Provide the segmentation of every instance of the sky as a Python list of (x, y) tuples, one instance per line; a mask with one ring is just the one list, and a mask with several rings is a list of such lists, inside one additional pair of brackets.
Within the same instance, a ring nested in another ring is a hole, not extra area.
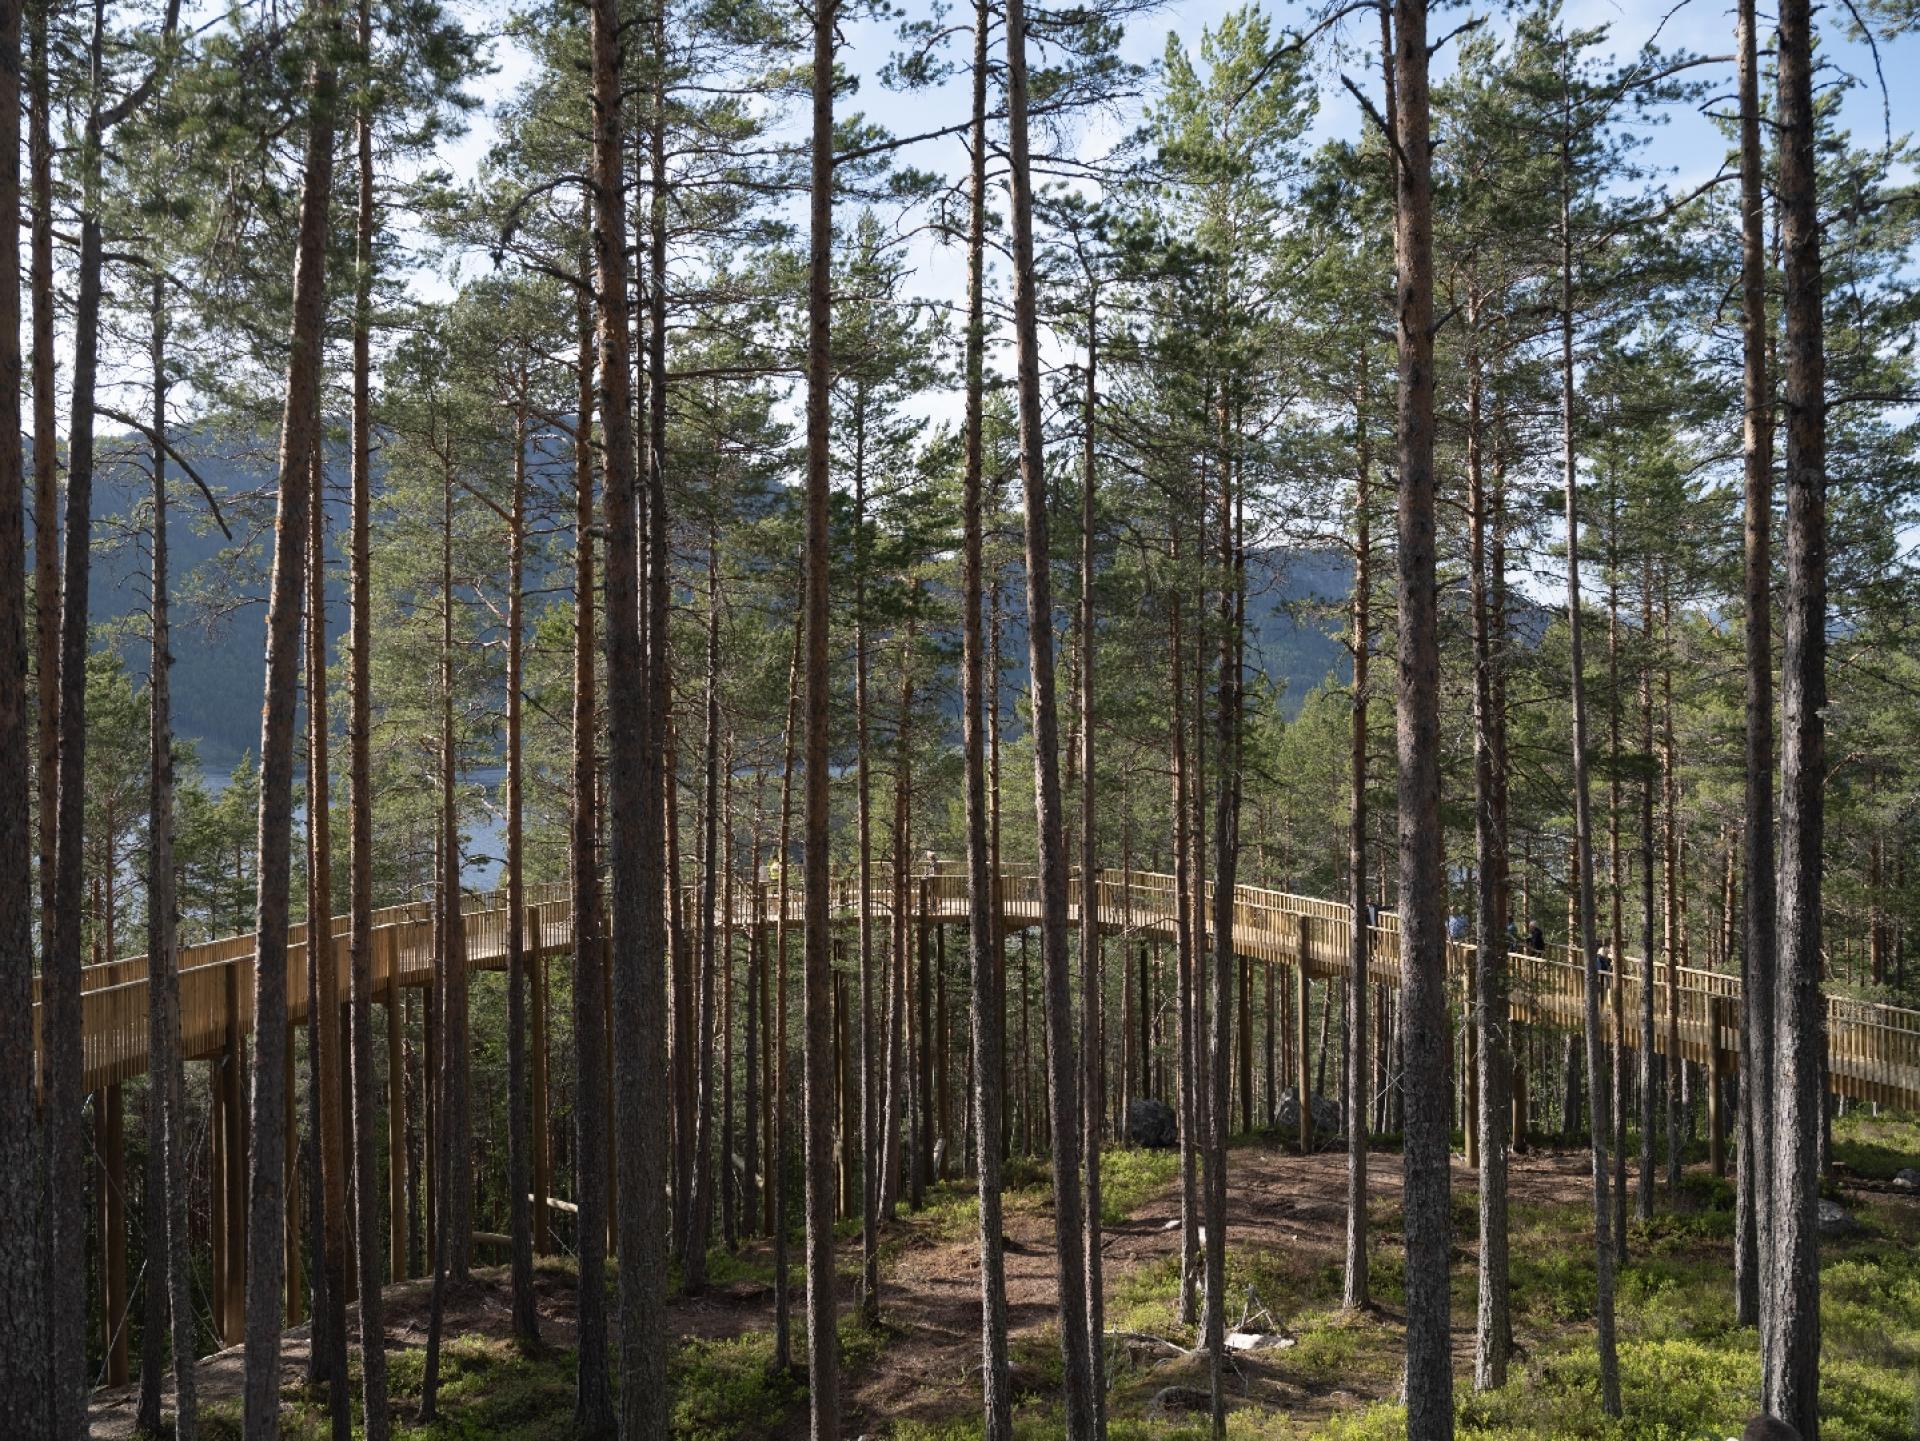
[[(1888, 84), (1885, 105), (1868, 46), (1844, 38), (1848, 13), (1844, 5), (1825, 5), (1815, 14), (1828, 84), (1850, 74), (1857, 82), (1844, 101), (1846, 122), (1863, 145), (1882, 138), (1889, 126), (1895, 137), (1920, 130), (1920, 88), (1910, 81), (1920, 70), (1920, 36), (1881, 45), (1880, 63)], [(1566, 17), (1574, 27), (1609, 27), (1615, 52), (1624, 57), (1657, 35), (1663, 48), (1707, 55), (1731, 55), (1735, 12), (1724, 0), (1614, 0), (1567, 0)], [(904, 95), (887, 91), (875, 78), (894, 44), (892, 24), (864, 20), (844, 27), (843, 63), (863, 81), (858, 95), (845, 109), (858, 109), (899, 134), (911, 134), (962, 119), (967, 102), (967, 78), (960, 74), (942, 90)], [(1362, 122), (1360, 108), (1340, 83), (1343, 72), (1371, 91), (1378, 90), (1377, 25), (1372, 16), (1360, 14), (1330, 33), (1341, 45), (1316, 44), (1321, 109), (1312, 139), (1356, 135)], [(1172, 35), (1190, 47), (1227, 12), (1239, 8), (1239, 0), (1176, 0), (1134, 20), (1123, 45), (1126, 58), (1149, 68), (1158, 64)], [(477, 89), (494, 99), (476, 116), (472, 128), (440, 157), (459, 174), (472, 174), (496, 137), (492, 116), (531, 71), (527, 54), (502, 39), (490, 51), (497, 72)], [(1654, 152), (1656, 161), (1671, 167), (1676, 187), (1692, 187), (1709, 177), (1725, 157), (1724, 142), (1707, 118), (1696, 113), (1676, 113)], [(961, 173), (966, 162), (959, 137), (926, 144), (911, 153), (911, 163), (945, 173)], [(1096, 123), (1079, 137), (1085, 153), (1096, 154), (1133, 126), (1138, 117), (1136, 112)], [(476, 30), (498, 30), (506, 8), (493, 0), (457, 0), (456, 8)], [(1320, 7), (1282, 3), (1265, 5), (1278, 33), (1309, 26)], [(1431, 32), (1438, 36), (1470, 17), (1492, 16), (1496, 28), (1505, 24), (1494, 7), (1468, 4), (1436, 13)], [(1457, 51), (1451, 45), (1434, 59), (1437, 80), (1451, 69)], [(928, 13), (927, 0), (911, 0), (903, 7), (911, 17)], [(1732, 63), (1725, 66), (1723, 96), (1732, 91)], [(949, 16), (961, 16), (972, 7), (955, 4)], [(1762, 25), (1772, 17), (1762, 5)]]
[[(1920, 130), (1920, 88), (1903, 81), (1920, 70), (1920, 35), (1880, 47), (1880, 65), (1888, 83), (1884, 94), (1869, 47), (1844, 37), (1848, 12), (1844, 3), (1816, 10), (1827, 84), (1853, 79), (1842, 105), (1844, 120), (1862, 147)], [(1663, 50), (1729, 56), (1726, 66), (1697, 73), (1717, 80), (1710, 103), (1725, 111), (1733, 86), (1734, 9), (1727, 0), (1575, 0), (1564, 0), (1570, 26), (1608, 28), (1613, 54), (1624, 59), (1656, 36)], [(963, 38), (954, 54), (957, 72), (943, 88), (909, 94), (890, 92), (876, 78), (895, 45), (893, 22), (859, 21), (843, 25), (843, 64), (861, 80), (858, 94), (841, 109), (860, 112), (899, 135), (921, 134), (965, 117), (971, 83), (962, 67), (970, 45)], [(1321, 104), (1308, 143), (1357, 135), (1367, 120), (1341, 82), (1344, 74), (1370, 93), (1378, 92), (1378, 23), (1371, 13), (1350, 17), (1315, 41), (1312, 64)], [(1691, 107), (1670, 112), (1641, 158), (1654, 166), (1673, 193), (1685, 193), (1710, 178), (1727, 159), (1726, 141), (1711, 120)], [(1149, 69), (1142, 91), (1148, 96), (1171, 35), (1190, 49), (1241, 0), (1174, 0), (1133, 20), (1124, 40), (1124, 57)], [(474, 175), (498, 136), (494, 117), (531, 73), (530, 57), (503, 38), (490, 47), (495, 73), (474, 88), (487, 99), (466, 132), (436, 157), (458, 176)], [(907, 241), (911, 293), (957, 308), (964, 300), (964, 255), (923, 232)], [(1140, 100), (1095, 119), (1074, 138), (1083, 158), (1098, 157), (1139, 124)], [(958, 135), (917, 146), (902, 156), (903, 163), (957, 178), (968, 162)], [(468, 25), (482, 32), (498, 32), (511, 0), (449, 0)], [(1465, 3), (1437, 12), (1431, 26), (1436, 38), (1473, 17), (1487, 17), (1497, 30), (1510, 24), (1499, 8)], [(1281, 1), (1265, 5), (1277, 35), (1309, 27), (1328, 0), (1310, 7)], [(958, 418), (959, 393), (933, 392), (920, 397), (912, 407), (930, 422)], [(451, 288), (446, 274), (423, 271), (415, 279), (416, 294), (444, 298)], [(1448, 45), (1435, 58), (1435, 80), (1445, 77), (1457, 60), (1457, 46)], [(805, 234), (804, 196), (790, 202), (797, 234)], [(908, 16), (926, 15), (929, 0), (902, 0)], [(971, 13), (964, 0), (949, 0), (949, 22)], [(460, 263), (467, 270), (490, 263), (476, 255)], [(1773, 23), (1767, 0), (1761, 0), (1761, 24)], [(787, 117), (796, 138), (805, 116)], [(1004, 288), (1004, 274), (988, 282)]]

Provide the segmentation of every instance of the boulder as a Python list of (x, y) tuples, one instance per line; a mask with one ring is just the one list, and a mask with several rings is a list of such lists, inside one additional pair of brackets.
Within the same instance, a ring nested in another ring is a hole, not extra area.
[(1907, 1167), (1899, 1170), (1893, 1178), (1893, 1185), (1906, 1190), (1920, 1190), (1920, 1168)]
[(1844, 1236), (1853, 1229), (1854, 1223), (1850, 1213), (1837, 1202), (1823, 1197), (1818, 1204), (1818, 1232), (1823, 1237), (1830, 1238)]
[[(1344, 1134), (1343, 1120), (1339, 1103), (1318, 1093), (1309, 1096), (1315, 1146), (1324, 1148)], [(1300, 1112), (1298, 1091), (1290, 1088), (1281, 1097), (1276, 1114), (1274, 1133), (1284, 1139), (1298, 1137)]]
[(1126, 1132), (1128, 1140), (1133, 1144), (1151, 1149), (1167, 1149), (1177, 1144), (1178, 1128), (1175, 1114), (1171, 1106), (1157, 1099), (1136, 1097), (1129, 1100), (1126, 1115)]
[(1153, 1419), (1173, 1419), (1198, 1413), (1205, 1413), (1211, 1410), (1212, 1398), (1208, 1391), (1190, 1386), (1173, 1385), (1161, 1389), (1154, 1397), (1148, 1409), (1148, 1416)]

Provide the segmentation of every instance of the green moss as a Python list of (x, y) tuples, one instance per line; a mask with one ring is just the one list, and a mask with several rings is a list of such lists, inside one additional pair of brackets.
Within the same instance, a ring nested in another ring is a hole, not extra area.
[(1171, 1254), (1140, 1264), (1110, 1283), (1106, 1309), (1107, 1324), (1111, 1329), (1171, 1337), (1186, 1329), (1178, 1324), (1180, 1257), (1177, 1250)]
[(1835, 1119), (1832, 1134), (1833, 1159), (1862, 1177), (1889, 1180), (1902, 1168), (1920, 1167), (1920, 1127), (1911, 1122), (1857, 1112)]
[(738, 1337), (687, 1342), (674, 1351), (669, 1363), (673, 1434), (684, 1441), (726, 1441), (730, 1438), (763, 1435), (774, 1429), (805, 1393), (791, 1374), (773, 1371), (772, 1337), (763, 1333), (750, 1333)]
[(1179, 1173), (1177, 1151), (1122, 1148), (1101, 1152), (1101, 1211), (1103, 1224), (1113, 1225), (1124, 1221), (1151, 1198), (1171, 1185)]

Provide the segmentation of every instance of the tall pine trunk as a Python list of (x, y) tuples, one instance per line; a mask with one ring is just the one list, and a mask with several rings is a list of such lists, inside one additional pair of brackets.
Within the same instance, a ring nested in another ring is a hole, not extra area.
[(526, 362), (523, 357), (517, 376), (521, 388), (515, 402), (513, 476), (509, 506), (506, 725), (507, 1013), (508, 1107), (507, 1174), (513, 1333), (524, 1346), (538, 1344), (539, 1328), (533, 1288), (533, 1230), (530, 1201), (531, 1146), (526, 1038), (528, 977), (526, 913), (524, 887), (523, 681), (527, 423)]
[[(26, 624), (26, 550), (20, 446), (0, 447), (0, 753), (13, 758), (0, 781), (0, 872), (10, 879), (0, 890), (0, 1088), (11, 1098), (31, 1095), (35, 1073), (32, 993), (34, 889), (28, 881), (35, 861), (27, 758), (29, 742)], [(46, 1260), (40, 1116), (32, 1105), (0, 1106), (0, 1205), (13, 1222), (0, 1231), (0, 1394), (9, 1397), (10, 1422), (26, 1436), (47, 1434)], [(0, 221), (16, 234), (20, 215), (20, 6), (0, 10)], [(0, 247), (0, 433), (17, 437), (21, 429), (20, 280), (18, 246)], [(51, 675), (46, 670), (55, 636), (49, 622), (52, 530), (36, 528), (43, 725)], [(42, 149), (45, 9), (34, 6), (33, 157), (36, 203)], [(53, 434), (35, 421), (36, 525), (40, 525), (39, 459), (43, 445), (51, 461)], [(46, 293), (49, 349), (44, 363), (51, 369), (51, 287), (34, 295), (37, 372), (41, 294)], [(44, 803), (51, 733), (42, 731), (40, 777)], [(35, 203), (33, 255), (38, 265), (41, 208)], [(43, 397), (36, 375), (36, 412), (44, 399), (50, 417), (51, 386)]]
[(45, 1285), (52, 1429), (61, 1438), (84, 1433), (86, 1410), (86, 1206), (76, 1203), (87, 1194), (82, 1115), (85, 1102), (82, 1041), (82, 929), (85, 907), (86, 661), (90, 640), (91, 511), (103, 256), (100, 189), (103, 141), (104, 9), (95, 7), (88, 51), (87, 112), (77, 158), (80, 172), (79, 249), (73, 317), (74, 362), (69, 426), (59, 665), (57, 798), (55, 812), (53, 904), (42, 978), (43, 1090), (48, 1246)]
[(1027, 610), (1042, 957), (1048, 1049), (1047, 1062), (1066, 1434), (1073, 1441), (1095, 1436), (1097, 1423), (1090, 1367), (1081, 1179), (1079, 1082), (1068, 953), (1068, 875), (1063, 829), (1052, 599), (1033, 231), (1033, 196), (1028, 134), (1027, 38), (1024, 0), (1006, 0), (1009, 175), (1020, 459), (1024, 495)]
[(1409, 1434), (1427, 1441), (1447, 1441), (1453, 1429), (1448, 1257), (1450, 1237), (1448, 1010), (1440, 818), (1434, 442), (1432, 196), (1426, 0), (1394, 0), (1393, 47), (1398, 379), (1398, 611), (1397, 740), (1405, 1133), (1403, 1176), (1407, 1284), (1406, 1383)]
[(1742, 1325), (1760, 1323), (1763, 1309), (1762, 1262), (1770, 1236), (1773, 1069), (1771, 1064), (1776, 935), (1773, 812), (1773, 733), (1771, 579), (1773, 403), (1768, 368), (1765, 226), (1766, 183), (1761, 156), (1757, 0), (1739, 0), (1739, 121), (1742, 228), (1741, 273), (1743, 357), (1743, 409), (1745, 748), (1742, 848), (1744, 891), (1740, 1096), (1735, 1263), (1736, 1318)]
[(351, 1430), (351, 1402), (348, 1389), (345, 1313), (347, 1253), (345, 1164), (339, 976), (334, 954), (331, 896), (331, 849), (324, 567), (324, 465), (317, 436), (309, 498), (309, 556), (307, 576), (307, 672), (308, 708), (307, 820), (309, 840), (307, 947), (310, 998), (316, 1001), (309, 1023), (309, 1076), (317, 1119), (311, 1151), (320, 1197), (312, 1348), (327, 1384), (330, 1425), (335, 1441), (347, 1441)]
[[(614, 0), (595, 0), (589, 16), (593, 99), (594, 257), (598, 401), (604, 440), (603, 516), (606, 529), (610, 927), (614, 1108), (619, 1205), (620, 1435), (640, 1441), (665, 1441), (669, 1425), (666, 1367), (667, 1141), (664, 1110), (656, 1103), (668, 1058), (660, 851), (663, 714), (656, 691), (664, 679), (661, 634), (648, 597), (650, 652), (643, 647), (641, 577), (655, 584), (660, 558), (651, 534), (666, 525), (658, 476), (665, 461), (657, 444), (659, 396), (650, 394), (649, 414), (656, 427), (648, 447), (648, 540), (643, 548), (634, 436), (623, 148), (624, 116), (619, 18)], [(658, 274), (651, 285), (650, 363), (663, 361)], [(656, 157), (652, 199), (656, 234), (663, 215), (664, 181)], [(660, 16), (653, 16), (656, 147), (662, 79), (657, 70)]]
[(1094, 582), (1096, 552), (1098, 283), (1089, 275), (1086, 370), (1083, 403), (1083, 453), (1080, 516), (1080, 590), (1078, 622), (1080, 772), (1080, 960), (1083, 1124), (1085, 1134), (1086, 1218), (1084, 1243), (1087, 1273), (1089, 1361), (1097, 1430), (1105, 1432), (1104, 1307), (1101, 1226), (1100, 1140), (1104, 1110), (1100, 943), (1095, 839)]
[(1005, 1099), (1005, 1016), (998, 957), (997, 873), (989, 836), (983, 627), (984, 423), (984, 271), (990, 6), (987, 0), (976, 0), (972, 73), (964, 417), (962, 715), (968, 896), (967, 916), (972, 1006), (970, 1023), (981, 1287), (983, 1441), (1012, 1441), (1011, 1392), (1002, 1212), (1002, 1172)]
[[(288, 1199), (285, 1183), (288, 1024), (286, 991), (291, 850), (293, 735), (299, 676), (312, 455), (319, 431), (319, 388), (326, 305), (325, 267), (333, 166), (336, 75), (324, 59), (315, 65), (309, 83), (310, 109), (294, 271), (291, 340), (278, 468), (279, 492), (268, 616), (259, 800), (253, 1041), (245, 1317), (244, 1414), (248, 1441), (271, 1441), (279, 1432), (280, 1344), (284, 1264), (281, 1242)], [(317, 13), (331, 24), (334, 18), (327, 0), (316, 0)]]
[[(706, 586), (706, 661), (700, 845), (701, 857), (696, 1005), (694, 1156), (691, 1191), (682, 1250), (683, 1289), (687, 1295), (697, 1295), (705, 1287), (706, 1257), (713, 1217), (715, 1172), (712, 1153), (714, 1072), (713, 1057), (715, 994), (719, 964), (716, 908), (721, 864), (717, 846), (720, 820), (720, 779), (719, 634), (717, 533), (709, 526)], [(730, 1157), (723, 1152), (722, 1165), (730, 1165)]]
[(1479, 354), (1479, 312), (1477, 302), (1469, 313), (1468, 414), (1469, 545), (1474, 677), (1474, 787), (1477, 944), (1473, 972), (1473, 1010), (1477, 1024), (1477, 1054), (1466, 1061), (1478, 1071), (1479, 1253), (1475, 1364), (1475, 1389), (1493, 1389), (1505, 1385), (1511, 1341), (1508, 1263), (1507, 1149), (1509, 1125), (1508, 1089), (1510, 1073), (1507, 950), (1500, 892), (1506, 844), (1498, 800), (1493, 673), (1495, 650), (1505, 639), (1495, 635), (1487, 546), (1489, 499), (1485, 476), (1484, 375)]
[[(391, 1430), (381, 1291), (387, 1268), (381, 1245), (380, 1192), (375, 1165), (378, 1122), (371, 1004), (373, 985), (373, 808), (371, 742), (371, 550), (372, 485), (371, 378), (372, 283), (375, 264), (374, 119), (369, 102), (363, 101), (356, 127), (356, 256), (352, 356), (349, 710), (349, 1031), (358, 1265), (359, 1326), (362, 1345), (363, 1412), (366, 1441), (387, 1441)], [(357, 0), (358, 40), (363, 61), (370, 61), (372, 50), (371, 0)], [(388, 1163), (392, 1173), (403, 1169), (402, 1137), (389, 1134)], [(399, 1002), (398, 976), (388, 975), (388, 1016)], [(402, 1086), (402, 1077), (389, 1074), (389, 1088)]]
[[(1368, 366), (1365, 340), (1357, 348), (1355, 387), (1355, 563), (1351, 613), (1352, 695), (1349, 722), (1348, 871), (1351, 1038), (1348, 1050), (1348, 1140), (1343, 1305), (1352, 1311), (1370, 1306), (1367, 1209), (1371, 1100), (1371, 1056), (1368, 1044), (1369, 1000), (1370, 912), (1367, 897), (1367, 800), (1371, 558), (1371, 444), (1367, 421)], [(1268, 1031), (1269, 1124), (1272, 1120), (1273, 1042), (1271, 1018)], [(1269, 969), (1268, 994), (1271, 1007), (1272, 977)]]
[(836, 1441), (839, 1429), (833, 1218), (834, 1202), (832, 1117), (834, 1103), (829, 859), (831, 705), (829, 651), (829, 394), (832, 370), (831, 342), (835, 0), (814, 0), (812, 73), (807, 358), (804, 615), (806, 699), (804, 871), (806, 1267), (811, 1441)]
[(1822, 266), (1817, 199), (1811, 8), (1807, 0), (1784, 0), (1779, 12), (1778, 70), (1779, 167), (1778, 194), (1785, 287), (1786, 585), (1781, 691), (1781, 785), (1778, 888), (1779, 928), (1774, 996), (1772, 1193), (1766, 1246), (1768, 1299), (1763, 1308), (1763, 1385), (1766, 1410), (1794, 1427), (1803, 1441), (1818, 1441), (1819, 1337), (1818, 1210), (1827, 1010), (1821, 990), (1825, 746), (1826, 504)]
[(1575, 822), (1575, 906), (1584, 982), (1583, 1025), (1595, 1226), (1597, 1339), (1602, 1406), (1607, 1416), (1619, 1416), (1621, 1405), (1614, 1327), (1611, 1175), (1607, 1160), (1610, 1128), (1599, 1005), (1600, 979), (1597, 952), (1593, 867), (1593, 838), (1588, 767), (1589, 743), (1584, 670), (1577, 457), (1575, 447), (1574, 393), (1575, 377), (1571, 203), (1570, 129), (1562, 128), (1560, 156), (1560, 259), (1559, 290), (1560, 390), (1569, 637), (1569, 663)]
[[(602, 894), (599, 872), (596, 778), (597, 716), (593, 455), (591, 434), (596, 406), (596, 361), (590, 291), (582, 286), (576, 309), (578, 394), (574, 432), (575, 534), (570, 866), (574, 925), (572, 1016), (576, 1054), (576, 1089), (574, 1139), (578, 1332), (574, 1429), (583, 1438), (609, 1438), (616, 1430), (609, 1369), (605, 1271), (608, 1194), (607, 1156), (610, 1119), (606, 1106), (608, 1063), (602, 999), (605, 986), (605, 939), (601, 930)], [(585, 228), (593, 230), (591, 200)]]
[(788, 1021), (787, 930), (791, 860), (792, 789), (800, 691), (800, 670), (805, 633), (803, 610), (796, 615), (782, 747), (781, 809), (776, 857), (779, 869), (774, 936), (774, 1074), (768, 1101), (773, 1117), (773, 1142), (769, 1160), (773, 1231), (775, 1319), (774, 1332), (774, 1366), (783, 1374), (791, 1368), (791, 1305), (788, 1237), (790, 1228), (788, 1123), (790, 1118)]
[(1215, 732), (1218, 751), (1214, 832), (1215, 877), (1212, 898), (1213, 944), (1213, 1002), (1209, 1081), (1211, 1088), (1208, 1149), (1206, 1263), (1208, 1276), (1204, 1333), (1210, 1368), (1212, 1432), (1217, 1439), (1225, 1436), (1226, 1216), (1231, 1056), (1229, 1051), (1233, 977), (1237, 969), (1233, 940), (1238, 852), (1240, 665), (1235, 609), (1233, 499), (1235, 468), (1228, 431), (1229, 403), (1223, 395), (1221, 406), (1221, 449), (1217, 564), (1222, 578), (1219, 602)]

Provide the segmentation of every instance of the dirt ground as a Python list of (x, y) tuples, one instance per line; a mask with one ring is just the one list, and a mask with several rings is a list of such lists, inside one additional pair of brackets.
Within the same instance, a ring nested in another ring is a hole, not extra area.
[[(906, 1419), (934, 1421), (975, 1413), (979, 1405), (980, 1325), (977, 1239), (908, 1243), (883, 1283), (882, 1308), (892, 1334), (881, 1364), (854, 1378), (846, 1401), (847, 1435)], [(1237, 1248), (1281, 1248), (1328, 1261), (1344, 1255), (1346, 1162), (1343, 1152), (1301, 1157), (1276, 1148), (1251, 1146), (1235, 1149), (1228, 1175), (1228, 1244)], [(1017, 1361), (1023, 1338), (1049, 1331), (1057, 1316), (1054, 1237), (1048, 1210), (1009, 1210), (1005, 1227), (1010, 1341)], [(1177, 1253), (1180, 1242), (1178, 1184), (1151, 1197), (1122, 1224), (1108, 1228), (1103, 1253), (1105, 1291), (1110, 1297), (1129, 1272)], [(1513, 1157), (1510, 1193), (1516, 1201), (1577, 1201), (1586, 1194), (1591, 1178), (1585, 1152), (1544, 1153)], [(1284, 1351), (1270, 1364), (1242, 1361), (1244, 1384), (1299, 1409), (1324, 1410), (1376, 1398), (1364, 1389), (1314, 1398), (1286, 1385)], [(1368, 1185), (1375, 1204), (1398, 1209), (1401, 1180), (1398, 1155), (1375, 1154)], [(1156, 1370), (1167, 1384), (1193, 1380), (1201, 1373), (1170, 1355)], [(1471, 1364), (1473, 1316), (1456, 1316), (1455, 1347)], [(1472, 1192), (1474, 1175), (1455, 1161), (1455, 1192)], [(1397, 1231), (1375, 1235), (1374, 1246), (1399, 1245)], [(1016, 1400), (1027, 1380), (1016, 1364), (1014, 1382)], [(904, 1216), (899, 1227), (910, 1234), (917, 1222)], [(1403, 1318), (1382, 1312), (1390, 1324)]]
[[(885, 1237), (891, 1256), (881, 1287), (887, 1339), (882, 1360), (850, 1378), (842, 1411), (846, 1435), (906, 1419), (932, 1421), (972, 1414), (979, 1405), (980, 1323), (977, 1237), (941, 1238), (932, 1222), (903, 1213)], [(1336, 1261), (1344, 1249), (1345, 1156), (1334, 1152), (1304, 1158), (1273, 1147), (1236, 1148), (1228, 1178), (1229, 1240), (1234, 1248), (1284, 1249), (1296, 1257)], [(1054, 1238), (1049, 1205), (1010, 1206), (1004, 1225), (1010, 1336), (1016, 1361), (1014, 1395), (1045, 1384), (1021, 1354), (1034, 1358), (1057, 1315)], [(1131, 1270), (1172, 1256), (1179, 1248), (1177, 1183), (1148, 1198), (1124, 1223), (1108, 1228), (1103, 1254), (1105, 1289), (1110, 1298)], [(767, 1284), (749, 1280), (717, 1286), (697, 1299), (676, 1298), (671, 1305), (674, 1332), (684, 1338), (718, 1338), (772, 1328), (773, 1296)], [(1515, 1156), (1510, 1184), (1516, 1201), (1578, 1201), (1591, 1183), (1584, 1152), (1568, 1151)], [(476, 1271), (474, 1283), (450, 1297), (446, 1333), (506, 1336), (511, 1328), (505, 1268)], [(1361, 1380), (1353, 1390), (1312, 1395), (1289, 1389), (1281, 1351), (1274, 1362), (1242, 1364), (1244, 1386), (1312, 1413), (1375, 1398)], [(388, 1288), (385, 1333), (389, 1351), (425, 1346), (429, 1286), (416, 1281)], [(563, 1271), (539, 1271), (535, 1289), (545, 1339), (570, 1346), (575, 1326), (575, 1288)], [(97, 1390), (92, 1401), (92, 1435), (107, 1441), (132, 1438), (138, 1386)], [(198, 1368), (202, 1400), (239, 1395), (243, 1352), (236, 1346), (207, 1357)], [(1396, 1210), (1401, 1186), (1398, 1157), (1376, 1154), (1369, 1185), (1377, 1206)], [(284, 1336), (282, 1366), (287, 1384), (299, 1382), (307, 1364), (310, 1332), (302, 1325)], [(1466, 1356), (1472, 1347), (1472, 1316), (1457, 1317), (1456, 1346)], [(1474, 1177), (1456, 1161), (1455, 1191), (1470, 1194)], [(1186, 1380), (1170, 1352), (1165, 1379)], [(1397, 1233), (1380, 1232), (1375, 1246), (1398, 1245)], [(786, 1429), (803, 1436), (806, 1418), (800, 1414)], [(852, 1300), (843, 1263), (842, 1303)], [(795, 1309), (802, 1307), (796, 1269)]]

